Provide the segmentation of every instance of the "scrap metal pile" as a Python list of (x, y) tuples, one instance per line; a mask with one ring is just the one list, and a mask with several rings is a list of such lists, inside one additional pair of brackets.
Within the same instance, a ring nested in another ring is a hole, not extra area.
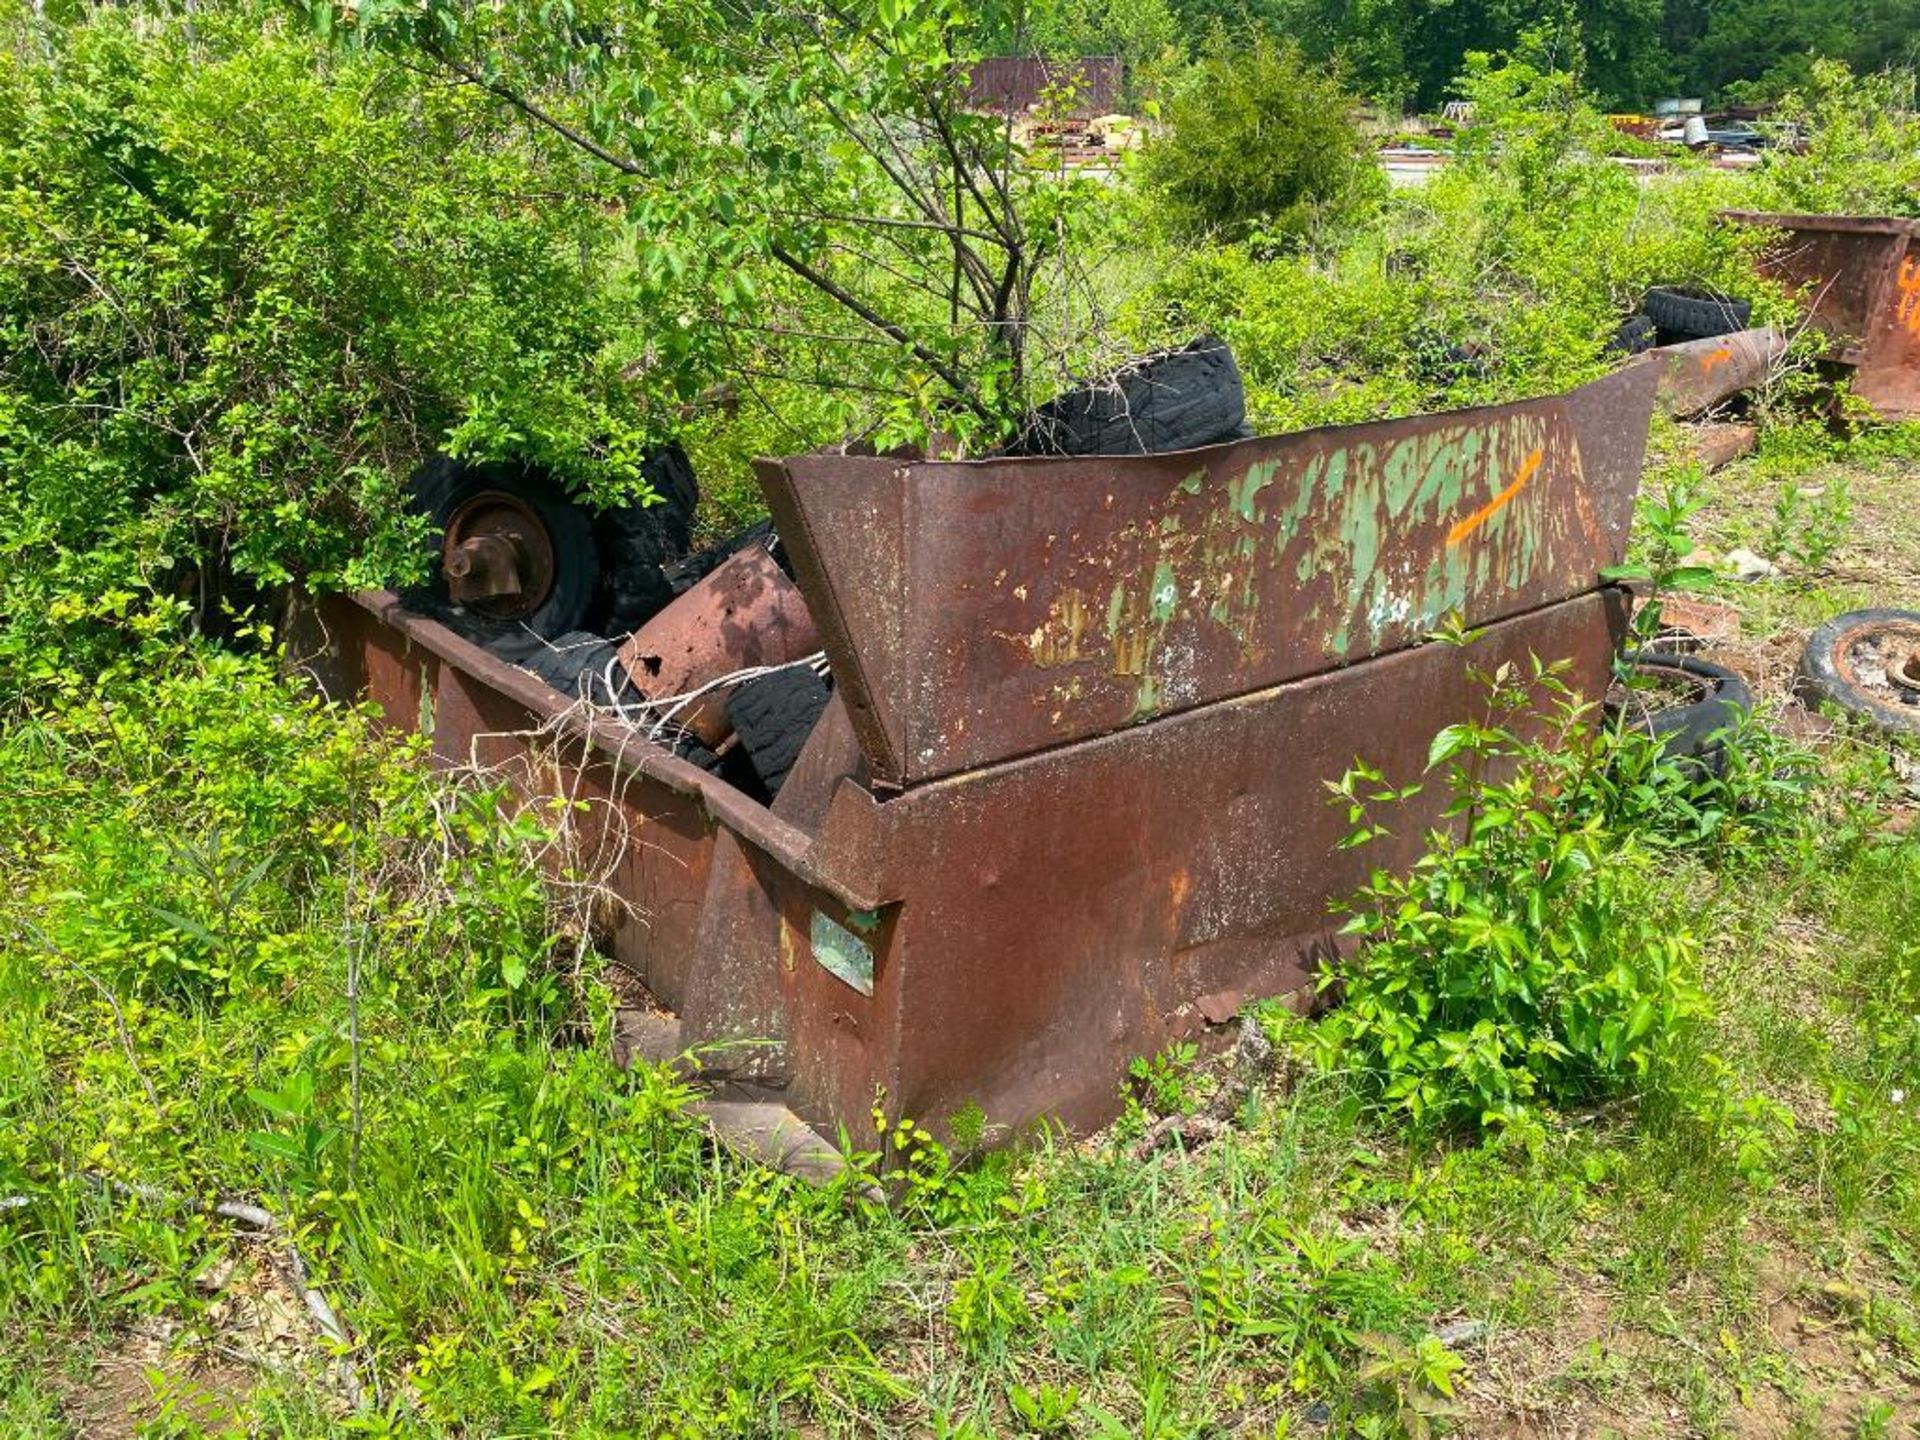
[[(538, 476), (495, 465), (430, 469), (420, 503), (443, 538), (435, 580), (419, 594), (364, 593), (321, 602), (327, 690), (375, 698), (395, 725), (419, 727), (442, 762), (504, 773), (529, 801), (562, 796), (579, 841), (613, 857), (599, 873), (616, 902), (601, 941), (646, 992), (621, 1011), (615, 1051), (665, 1060), (691, 1053), (727, 1083), (708, 1110), (777, 1163), (831, 1167), (827, 1136), (868, 1126), (875, 1103), (933, 1126), (976, 1109), (999, 1137), (1040, 1122), (1095, 1126), (1113, 1115), (1129, 1061), (1219, 1032), (1258, 996), (1307, 1005), (1346, 941), (1328, 907), (1379, 866), (1411, 866), (1444, 801), (1416, 782), (1435, 733), (1486, 703), (1473, 673), (1552, 656), (1574, 690), (1599, 700), (1612, 680), (1633, 597), (1602, 577), (1623, 562), (1654, 406), (1696, 415), (1766, 376), (1784, 343), (1774, 331), (1737, 329), (1654, 350), (1581, 388), (1506, 405), (1251, 438), (1233, 360), (1216, 340), (1147, 359), (1042, 407), (998, 455), (968, 461), (830, 451), (756, 463), (771, 520), (715, 547), (692, 546), (696, 483), (683, 455), (668, 449), (652, 462), (661, 503), (591, 516)], [(1892, 704), (1920, 674), (1920, 638), (1884, 620), (1832, 636), (1830, 671), (1884, 685)], [(1324, 791), (1358, 756), (1406, 792), (1384, 838), (1359, 854)], [(1651, 729), (1716, 745), (1745, 692), (1697, 666), (1642, 657), (1718, 722), (1648, 720)], [(1740, 306), (1678, 294), (1645, 308), (1654, 326), (1745, 323)], [(1449, 614), (1478, 632), (1472, 648), (1425, 643)], [(1893, 357), (1835, 334), (1839, 358), (1895, 366)], [(1905, 268), (1889, 302), (1907, 327)]]
[[(587, 514), (546, 477), (525, 467), (434, 459), (415, 477), (415, 505), (439, 534), (439, 571), (408, 600), (483, 648), (533, 674), (566, 697), (610, 713), (678, 756), (764, 802), (776, 797), (833, 693), (833, 673), (776, 528), (764, 520), (711, 547), (691, 549), (699, 485), (684, 450), (668, 445), (645, 465), (655, 501)], [(1009, 456), (1133, 455), (1177, 451), (1246, 437), (1244, 387), (1229, 348), (1210, 336), (1132, 362), (1033, 411), (1000, 453)]]

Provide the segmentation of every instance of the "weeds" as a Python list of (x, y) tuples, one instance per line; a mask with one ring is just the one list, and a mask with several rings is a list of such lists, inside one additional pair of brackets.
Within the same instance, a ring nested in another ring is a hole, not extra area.
[[(1326, 1064), (1360, 1067), (1378, 1080), (1382, 1100), (1423, 1125), (1513, 1125), (1540, 1103), (1582, 1103), (1667, 1078), (1706, 1008), (1697, 984), (1697, 942), (1658, 907), (1645, 848), (1609, 828), (1584, 803), (1590, 776), (1605, 769), (1609, 736), (1565, 687), (1561, 667), (1537, 663), (1524, 675), (1507, 665), (1482, 677), (1492, 723), (1459, 722), (1437, 734), (1428, 760), (1446, 788), (1445, 820), (1410, 876), (1376, 873), (1357, 898), (1345, 931), (1368, 939), (1356, 962), (1325, 974), (1322, 988), (1341, 987), (1342, 1006), (1322, 1024), (1320, 1043)], [(1360, 764), (1332, 789), (1354, 826), (1349, 844), (1365, 844), (1386, 834), (1377, 810), (1413, 799), (1423, 787), (1390, 787), (1378, 771)], [(1525, 735), (1516, 725), (1544, 711), (1545, 735)]]

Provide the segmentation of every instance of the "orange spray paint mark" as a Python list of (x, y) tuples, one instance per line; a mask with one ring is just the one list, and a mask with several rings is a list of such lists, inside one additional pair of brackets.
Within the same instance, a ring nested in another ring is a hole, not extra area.
[(1723, 345), (1717, 348), (1702, 358), (1700, 365), (1702, 376), (1710, 374), (1720, 365), (1729, 362), (1733, 357), (1732, 347)]
[(1898, 296), (1896, 304), (1896, 319), (1911, 333), (1920, 333), (1920, 269), (1911, 257), (1903, 256), (1896, 281)]
[(1450, 548), (1460, 543), (1507, 505), (1530, 480), (1538, 469), (1542, 461), (1542, 449), (1536, 448), (1524, 460), (1514, 480), (1484, 505), (1454, 525), (1447, 536), (1447, 544)]

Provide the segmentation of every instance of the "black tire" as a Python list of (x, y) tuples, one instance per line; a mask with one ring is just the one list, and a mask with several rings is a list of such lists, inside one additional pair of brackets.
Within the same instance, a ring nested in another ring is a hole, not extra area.
[(1645, 314), (1635, 314), (1621, 321), (1610, 339), (1607, 347), (1610, 353), (1632, 356), (1644, 353), (1658, 345), (1658, 331), (1655, 322)]
[(767, 548), (781, 569), (791, 578), (792, 571), (770, 519), (762, 519), (715, 545), (689, 555), (665, 567), (664, 575), (674, 594), (682, 593), (703, 579), (727, 559), (751, 545), (761, 545)]
[(641, 698), (618, 660), (618, 646), (598, 633), (575, 630), (548, 640), (514, 647), (519, 652), (510, 657), (515, 664), (537, 676), (568, 699), (584, 699), (596, 707), (607, 708), (634, 704)]
[(1033, 411), (1002, 453), (1011, 456), (1068, 456), (1135, 455), (1185, 450), (1239, 438), (1246, 419), (1244, 384), (1230, 348), (1217, 337), (1203, 336), (1176, 350), (1143, 357), (1091, 383), (1069, 391)]
[(1878, 608), (1845, 613), (1819, 625), (1811, 635), (1798, 667), (1795, 690), (1807, 700), (1828, 702), (1885, 730), (1920, 736), (1920, 690), (1895, 682), (1888, 672), (1904, 665), (1920, 648), (1920, 611)]
[(1646, 292), (1640, 311), (1656, 326), (1664, 343), (1719, 336), (1747, 329), (1751, 318), (1750, 302), (1674, 287), (1656, 287)]
[[(595, 590), (599, 568), (590, 521), (582, 508), (569, 499), (551, 477), (529, 466), (507, 461), (472, 463), (437, 454), (417, 469), (410, 484), (412, 508), (430, 521), (435, 560), (429, 581), (407, 599), (433, 613), (459, 616), (463, 631), (490, 649), (500, 638), (529, 632), (547, 639), (581, 627)], [(553, 552), (553, 579), (545, 598), (528, 614), (508, 618), (490, 616), (453, 604), (437, 560), (446, 524), (463, 503), (489, 490), (515, 496), (540, 518)]]
[(600, 512), (592, 521), (600, 575), (588, 621), (593, 628), (609, 636), (630, 634), (666, 606), (677, 593), (665, 573), (666, 567), (682, 559), (690, 549), (693, 518), (698, 502), (698, 483), (687, 455), (676, 443), (649, 455), (642, 468), (650, 486), (660, 498), (656, 504), (617, 507)]
[(1650, 708), (1638, 704), (1639, 715), (1630, 710), (1631, 722), (1660, 742), (1665, 755), (1677, 761), (1681, 772), (1694, 780), (1722, 774), (1725, 769), (1725, 736), (1742, 725), (1752, 708), (1752, 695), (1745, 681), (1732, 670), (1691, 656), (1640, 650), (1626, 658), (1633, 671), (1694, 692), (1693, 702)]
[(807, 666), (796, 666), (744, 683), (728, 700), (727, 716), (769, 796), (777, 794), (827, 705), (831, 693), (828, 683)]

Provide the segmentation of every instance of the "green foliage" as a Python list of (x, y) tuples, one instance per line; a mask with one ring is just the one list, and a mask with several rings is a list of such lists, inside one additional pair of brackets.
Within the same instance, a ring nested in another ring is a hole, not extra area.
[(1310, 66), (1296, 46), (1261, 36), (1249, 44), (1218, 48), (1188, 75), (1168, 106), (1169, 130), (1148, 151), (1146, 177), (1178, 229), (1270, 244), (1307, 237), (1326, 226), (1350, 218), (1380, 191), (1382, 182), (1369, 150), (1347, 116), (1352, 104), (1337, 73)]
[(1009, 33), (993, 37), (996, 49), (1009, 53), (1034, 53), (1066, 59), (1111, 55), (1119, 57), (1127, 67), (1127, 83), (1136, 104), (1150, 100), (1176, 66), (1183, 40), (1182, 19), (1167, 0), (1062, 0), (1058, 3), (1027, 7), (1025, 35)]
[[(1433, 831), (1426, 852), (1409, 876), (1376, 872), (1355, 901), (1346, 932), (1368, 938), (1355, 963), (1327, 974), (1322, 984), (1341, 987), (1343, 1005), (1323, 1024), (1320, 1042), (1327, 1063), (1358, 1067), (1372, 1078), (1383, 1101), (1421, 1125), (1512, 1125), (1539, 1104), (1581, 1104), (1630, 1086), (1667, 1083), (1706, 1010), (1698, 985), (1696, 939), (1656, 906), (1651, 857), (1629, 836), (1612, 833), (1581, 805), (1588, 776), (1605, 765), (1605, 731), (1594, 732), (1553, 667), (1537, 663), (1522, 675), (1507, 664), (1485, 677), (1490, 723), (1464, 720), (1436, 735), (1428, 763), (1444, 777), (1448, 829)], [(1350, 844), (1364, 844), (1385, 833), (1374, 813), (1418, 794), (1361, 763), (1333, 788), (1355, 828)]]
[(1915, 116), (1914, 73), (1905, 71), (1855, 76), (1843, 62), (1822, 59), (1813, 62), (1803, 82), (1785, 97), (1778, 118), (1806, 137), (1805, 151), (1777, 150), (1768, 153), (1760, 180), (1762, 208), (1791, 213), (1895, 215), (1920, 214), (1915, 198), (1920, 191), (1920, 119)]
[(429, 85), (386, 64), (327, 57), (314, 43), (246, 8), (193, 14), (92, 11), (67, 26), (11, 22), (0, 55), (0, 326), (1, 611), (9, 666), (25, 666), (29, 645), (121, 631), (139, 609), (180, 594), (208, 621), (229, 573), (272, 584), (297, 575), (322, 585), (387, 580), (418, 570), (417, 528), (401, 516), (401, 481), (424, 451), (441, 446), (484, 455), (517, 454), (550, 466), (596, 497), (635, 493), (648, 420), (623, 372), (642, 313), (610, 277), (619, 231), (572, 164), (501, 121), (473, 90)]
[(1827, 484), (1808, 487), (1791, 480), (1783, 482), (1777, 493), (1772, 520), (1762, 543), (1763, 554), (1787, 565), (1794, 578), (1803, 581), (1825, 567), (1847, 535), (1851, 524), (1850, 482), (1841, 474)]
[(1192, 1042), (1180, 1042), (1152, 1057), (1137, 1057), (1130, 1062), (1128, 1074), (1139, 1100), (1158, 1115), (1191, 1114), (1197, 1107), (1194, 1070), (1199, 1048)]
[(785, 379), (806, 368), (823, 388), (851, 397), (842, 415), (884, 447), (937, 434), (977, 449), (1003, 441), (1037, 385), (1051, 387), (1085, 342), (1073, 333), (1089, 316), (1080, 216), (1099, 187), (1026, 154), (1003, 119), (965, 104), (968, 67), (991, 38), (1025, 33), (1020, 5), (871, 0), (847, 7), (797, 0), (747, 7), (711, 0), (634, 10), (610, 0), (560, 15), (545, 5), (517, 3), (479, 9), (433, 0), (426, 7), (306, 0), (307, 19), (352, 51), (391, 54), (494, 96), (502, 114), (531, 117), (622, 198), (640, 276), (683, 294), (673, 335), (685, 349), (725, 349), (738, 373)]
[(1645, 190), (1594, 147), (1609, 128), (1564, 72), (1552, 69), (1536, 38), (1518, 59), (1477, 61), (1474, 81), (1485, 116), (1461, 136), (1461, 158), (1418, 190), (1395, 192), (1367, 226), (1328, 237), (1310, 253), (1270, 255), (1245, 245), (1178, 246), (1125, 312), (1131, 331), (1144, 344), (1203, 329), (1232, 343), (1247, 383), (1251, 418), (1264, 430), (1404, 416), (1437, 409), (1526, 398), (1594, 379), (1618, 362), (1606, 349), (1615, 329), (1652, 283), (1694, 283), (1753, 298), (1758, 319), (1792, 324), (1792, 306), (1753, 276), (1748, 235), (1715, 220), (1719, 210), (1744, 203), (1741, 178), (1693, 169)]

